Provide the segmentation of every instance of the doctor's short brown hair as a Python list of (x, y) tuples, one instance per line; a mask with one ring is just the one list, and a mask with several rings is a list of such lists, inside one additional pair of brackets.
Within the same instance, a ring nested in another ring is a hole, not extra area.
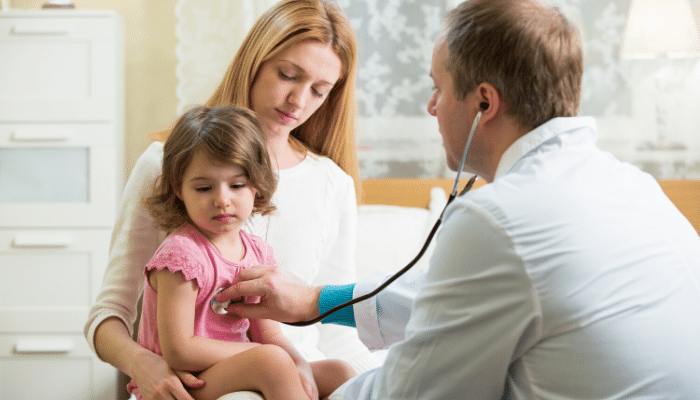
[(462, 3), (448, 14), (447, 27), (445, 34), (449, 53), (446, 68), (451, 74), (457, 95), (462, 99), (481, 83), (489, 83), (496, 88), (506, 104), (506, 112), (513, 117), (524, 127), (533, 129), (553, 118), (575, 116), (579, 113), (583, 64), (583, 55), (578, 30), (557, 8), (535, 0), (469, 0)]

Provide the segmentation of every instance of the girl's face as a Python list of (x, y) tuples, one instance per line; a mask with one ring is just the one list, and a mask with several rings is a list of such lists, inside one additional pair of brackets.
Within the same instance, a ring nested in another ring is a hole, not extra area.
[(341, 67), (341, 60), (331, 47), (323, 43), (315, 41), (307, 41), (295, 45), (266, 61), (261, 66), (251, 88), (250, 98), (252, 110), (258, 114), (268, 136), (286, 135), (306, 121), (322, 104), (339, 78)]
[(216, 244), (223, 236), (232, 232), (238, 233), (241, 226), (251, 214), (253, 209), (256, 190), (249, 182), (244, 170), (239, 166), (211, 162), (203, 152), (197, 152), (186, 169), (178, 196), (183, 202), (190, 218), (209, 240)]

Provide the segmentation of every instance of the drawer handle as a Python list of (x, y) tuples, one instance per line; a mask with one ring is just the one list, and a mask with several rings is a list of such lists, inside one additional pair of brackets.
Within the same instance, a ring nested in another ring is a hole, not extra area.
[(68, 34), (73, 30), (73, 26), (63, 23), (58, 23), (47, 21), (37, 22), (18, 22), (13, 26), (12, 33), (18, 35), (63, 35)]
[(22, 354), (51, 353), (51, 354), (60, 353), (68, 353), (73, 350), (74, 346), (73, 341), (68, 339), (19, 339), (15, 345), (15, 353)]
[(66, 234), (19, 234), (14, 237), (13, 244), (14, 247), (67, 247), (73, 243), (73, 236)]
[(73, 138), (74, 135), (72, 131), (64, 129), (40, 130), (26, 129), (28, 130), (17, 130), (12, 133), (11, 138), (14, 141), (22, 142), (31, 141), (66, 141)]

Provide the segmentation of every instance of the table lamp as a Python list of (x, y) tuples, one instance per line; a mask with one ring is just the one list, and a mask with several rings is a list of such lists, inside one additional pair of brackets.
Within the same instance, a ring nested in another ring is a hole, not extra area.
[(655, 141), (648, 142), (641, 145), (639, 149), (652, 150), (683, 150), (687, 147), (680, 143), (675, 143), (669, 140), (667, 133), (668, 129), (668, 102), (663, 99), (664, 95), (669, 95), (670, 81), (674, 75), (673, 64), (673, 59), (693, 57), (700, 56), (700, 38), (690, 5), (687, 0), (632, 0), (621, 47), (621, 59), (660, 59), (663, 65), (655, 73), (656, 85), (654, 96), (656, 104), (656, 125), (657, 137)]

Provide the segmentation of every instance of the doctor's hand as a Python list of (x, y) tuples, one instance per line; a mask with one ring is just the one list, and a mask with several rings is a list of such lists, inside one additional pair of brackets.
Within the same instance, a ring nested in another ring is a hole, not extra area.
[(294, 275), (278, 267), (272, 266), (258, 266), (241, 271), (230, 287), (224, 290), (214, 299), (218, 302), (224, 302), (242, 297), (260, 296), (260, 302), (255, 304), (235, 302), (227, 307), (227, 312), (245, 318), (262, 319), (270, 319), (282, 322), (294, 322), (310, 320), (318, 316), (319, 312), (318, 302), (322, 287), (312, 287), (307, 285)]

